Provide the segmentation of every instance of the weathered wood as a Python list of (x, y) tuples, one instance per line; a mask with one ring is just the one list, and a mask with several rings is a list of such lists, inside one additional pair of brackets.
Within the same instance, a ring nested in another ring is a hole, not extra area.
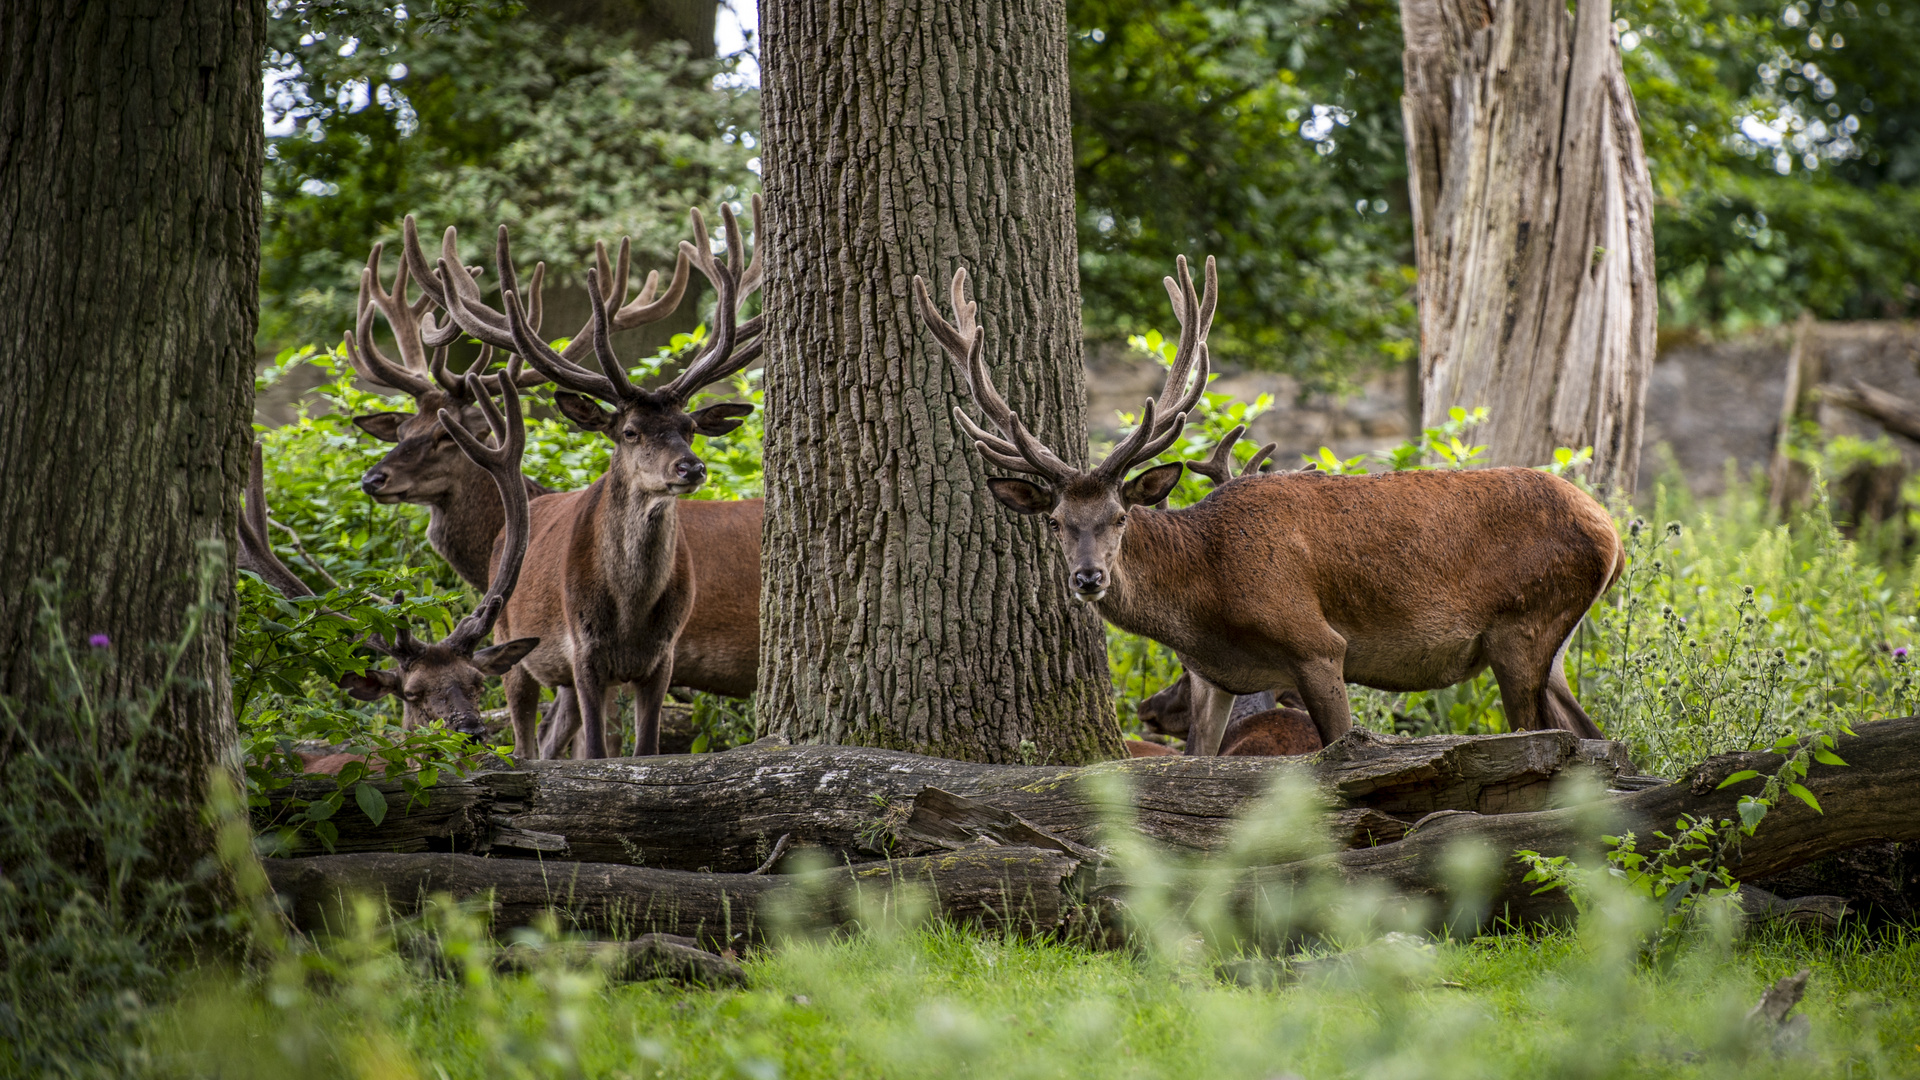
[[(1358, 730), (1317, 756), (1302, 758), (1165, 758), (1119, 761), (1085, 768), (985, 765), (856, 747), (757, 745), (720, 754), (531, 764), (523, 768), (442, 780), (426, 806), (411, 808), (397, 784), (381, 782), (390, 810), (378, 828), (351, 807), (336, 816), (337, 852), (461, 852), (740, 873), (762, 864), (778, 837), (789, 834), (795, 847), (823, 849), (833, 861), (857, 861), (889, 851), (917, 796), (929, 787), (983, 802), (1075, 844), (1095, 846), (1112, 821), (1127, 820), (1138, 833), (1178, 853), (1222, 849), (1238, 817), (1282, 776), (1312, 786), (1329, 810), (1369, 809), (1410, 822), (1437, 809), (1458, 809), (1493, 814), (1546, 808), (1556, 777), (1581, 764), (1606, 782), (1626, 760), (1618, 744), (1585, 743), (1559, 730), (1484, 737), (1399, 738)], [(257, 812), (256, 825), (267, 827), (288, 795), (331, 791), (326, 782), (302, 782), (272, 796), (275, 804)], [(1366, 835), (1381, 838), (1391, 829), (1381, 820)]]
[(1643, 404), (1654, 354), (1657, 305), (1652, 229), (1653, 194), (1632, 95), (1623, 71), (1607, 0), (1581, 0), (1572, 13), (1558, 0), (1401, 0), (1405, 82), (1403, 104), (1417, 267), (1423, 427), (1443, 423), (1452, 407), (1489, 407), (1490, 419), (1473, 437), (1490, 445), (1490, 464), (1531, 466), (1545, 462), (1557, 447), (1594, 447), (1590, 476), (1603, 488), (1630, 493), (1638, 472)]
[(1037, 936), (1064, 928), (1077, 910), (1069, 891), (1082, 871), (1082, 861), (1059, 851), (982, 844), (936, 856), (867, 863), (783, 876), (690, 873), (609, 864), (496, 859), (456, 854), (363, 854), (265, 860), (268, 877), (297, 928), (322, 933), (349, 925), (346, 909), (353, 897), (383, 899), (396, 914), (415, 914), (427, 898), (442, 894), (461, 901), (488, 898), (494, 930), (530, 925), (551, 910), (567, 930), (629, 938), (660, 932), (682, 935), (719, 949), (758, 940), (778, 929), (807, 931), (851, 925), (884, 908), (899, 913), (902, 887), (923, 895), (930, 911), (954, 921)]
[[(1592, 856), (1602, 835), (1630, 831), (1642, 838), (1641, 851), (1651, 850), (1653, 831), (1670, 831), (1682, 813), (1716, 819), (1734, 817), (1739, 796), (1759, 791), (1760, 778), (1719, 789), (1722, 779), (1749, 768), (1771, 776), (1784, 761), (1772, 753), (1746, 753), (1712, 757), (1679, 782), (1612, 797), (1599, 804), (1516, 814), (1440, 813), (1424, 821), (1400, 841), (1282, 865), (1250, 868), (1227, 877), (1197, 871), (1185, 875), (1179, 888), (1197, 895), (1212, 891), (1223, 903), (1225, 929), (1257, 938), (1287, 935), (1319, 925), (1320, 912), (1293, 899), (1312, 883), (1333, 880), (1391, 892), (1410, 916), (1432, 922), (1537, 921), (1571, 916), (1571, 903), (1560, 889), (1536, 894), (1514, 852), (1525, 849), (1552, 855)], [(1804, 781), (1826, 811), (1823, 815), (1790, 796), (1770, 811), (1754, 837), (1744, 840), (1731, 870), (1738, 880), (1759, 880), (1821, 857), (1876, 842), (1920, 839), (1920, 716), (1865, 724), (1837, 740), (1836, 751), (1848, 766), (1813, 765)], [(1457, 889), (1449, 858), (1461, 845), (1478, 845), (1494, 855), (1491, 876), (1476, 896)], [(1103, 870), (1092, 900), (1124, 909), (1130, 889), (1125, 871)]]
[(492, 956), (496, 970), (522, 973), (556, 962), (569, 966), (597, 966), (611, 982), (625, 982), (664, 979), (709, 987), (744, 986), (748, 978), (738, 961), (703, 949), (695, 939), (662, 933), (648, 933), (634, 939), (608, 942), (565, 941), (536, 944), (522, 942), (506, 945)]

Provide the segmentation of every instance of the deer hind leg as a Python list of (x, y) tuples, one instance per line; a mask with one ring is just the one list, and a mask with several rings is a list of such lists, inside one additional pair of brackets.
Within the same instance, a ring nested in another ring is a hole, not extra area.
[(553, 703), (540, 742), (541, 758), (550, 760), (564, 757), (580, 726), (580, 717), (573, 688), (556, 686)]
[(1308, 657), (1290, 665), (1295, 687), (1319, 732), (1323, 745), (1329, 745), (1349, 732), (1352, 727), (1350, 708), (1344, 676), (1343, 655), (1328, 657)]
[(1561, 659), (1581, 616), (1578, 612), (1543, 631), (1520, 625), (1510, 625), (1488, 635), (1487, 656), (1501, 691), (1501, 697), (1510, 730), (1566, 730), (1584, 739), (1603, 737), (1575, 700), (1564, 676)]
[(540, 757), (540, 747), (537, 739), (538, 709), (540, 682), (518, 665), (508, 671), (503, 680), (503, 687), (514, 737), (514, 755), (523, 760)]
[(1584, 739), (1602, 739), (1606, 737), (1576, 699), (1565, 676), (1563, 661), (1567, 645), (1563, 645), (1554, 657), (1547, 687), (1542, 699), (1543, 711), (1551, 727), (1569, 731)]
[(1219, 754), (1234, 699), (1234, 695), (1213, 685), (1190, 669), (1187, 674), (1189, 685), (1189, 726), (1186, 738), (1188, 754), (1194, 756), (1214, 756)]

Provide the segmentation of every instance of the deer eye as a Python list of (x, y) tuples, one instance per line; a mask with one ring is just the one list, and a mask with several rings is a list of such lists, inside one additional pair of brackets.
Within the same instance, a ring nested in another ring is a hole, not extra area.
[(1060, 532), (1060, 525), (1057, 519), (1048, 518), (1047, 523), (1050, 530), (1056, 533)]

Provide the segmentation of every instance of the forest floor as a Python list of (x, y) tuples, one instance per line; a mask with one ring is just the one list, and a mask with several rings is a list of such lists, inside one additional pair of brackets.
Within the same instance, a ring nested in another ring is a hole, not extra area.
[[(1639, 937), (1602, 911), (1574, 930), (1437, 944), (1391, 939), (1296, 969), (1286, 986), (1241, 986), (1193, 941), (1128, 953), (1029, 943), (941, 927), (790, 944), (747, 958), (748, 987), (715, 991), (651, 983), (606, 988), (592, 971), (557, 968), (501, 977), (475, 964), (462, 977), (425, 974), (373, 939), (338, 943), (326, 956), (327, 990), (313, 989), (312, 959), (278, 966), (276, 975), (209, 974), (150, 1021), (147, 1064), (154, 1075), (208, 1077), (748, 1077), (1284, 1077), (1908, 1077), (1920, 1075), (1920, 934), (1898, 930), (1827, 937), (1773, 929), (1742, 940), (1704, 938), (1663, 971), (1621, 944)], [(1812, 1031), (1799, 1045), (1775, 1049), (1743, 1019), (1768, 984), (1803, 967), (1813, 971), (1802, 1005)]]

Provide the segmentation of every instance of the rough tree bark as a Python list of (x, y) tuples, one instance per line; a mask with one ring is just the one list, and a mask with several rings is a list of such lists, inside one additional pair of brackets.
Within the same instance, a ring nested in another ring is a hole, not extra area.
[[(248, 458), (261, 206), (263, 4), (212, 0), (76, 5), (64, 0), (17, 0), (0, 9), (0, 266), (0, 471), (0, 558), (10, 582), (0, 593), (0, 695), (33, 697), (36, 599), (24, 585), (65, 559), (69, 625), (82, 636), (108, 634), (115, 664), (102, 690), (110, 698), (162, 684), (161, 646), (181, 637), (204, 544), (233, 542)], [(149, 749), (158, 776), (170, 777), (154, 838), (162, 871), (185, 872), (207, 848), (199, 816), (209, 772), (234, 743), (227, 674), (230, 620), (213, 617), (176, 672), (194, 687), (169, 694)]]
[(1633, 100), (1622, 70), (1606, 0), (1584, 0), (1571, 17), (1559, 0), (1402, 0), (1406, 127), (1419, 285), (1423, 421), (1428, 427), (1444, 421), (1450, 407), (1489, 407), (1490, 421), (1476, 433), (1498, 465), (1541, 465), (1558, 446), (1595, 448), (1589, 477), (1608, 490), (1630, 494), (1636, 479), (1644, 397), (1653, 356), (1657, 309), (1652, 241), (1652, 194)]
[(944, 286), (959, 265), (972, 273), (992, 365), (1015, 409), (1071, 461), (1084, 454), (1085, 430), (1067, 90), (1067, 28), (1062, 0), (807, 0), (763, 5), (767, 307), (776, 316), (768, 335), (763, 627), (758, 715), (763, 729), (799, 741), (866, 744), (970, 760), (1076, 763), (1121, 756), (1100, 627), (1091, 610), (1070, 605), (1053, 543), (1035, 521), (1007, 514), (988, 497), (982, 466), (949, 416), (958, 396), (947, 362), (914, 316), (908, 297), (913, 274)]

